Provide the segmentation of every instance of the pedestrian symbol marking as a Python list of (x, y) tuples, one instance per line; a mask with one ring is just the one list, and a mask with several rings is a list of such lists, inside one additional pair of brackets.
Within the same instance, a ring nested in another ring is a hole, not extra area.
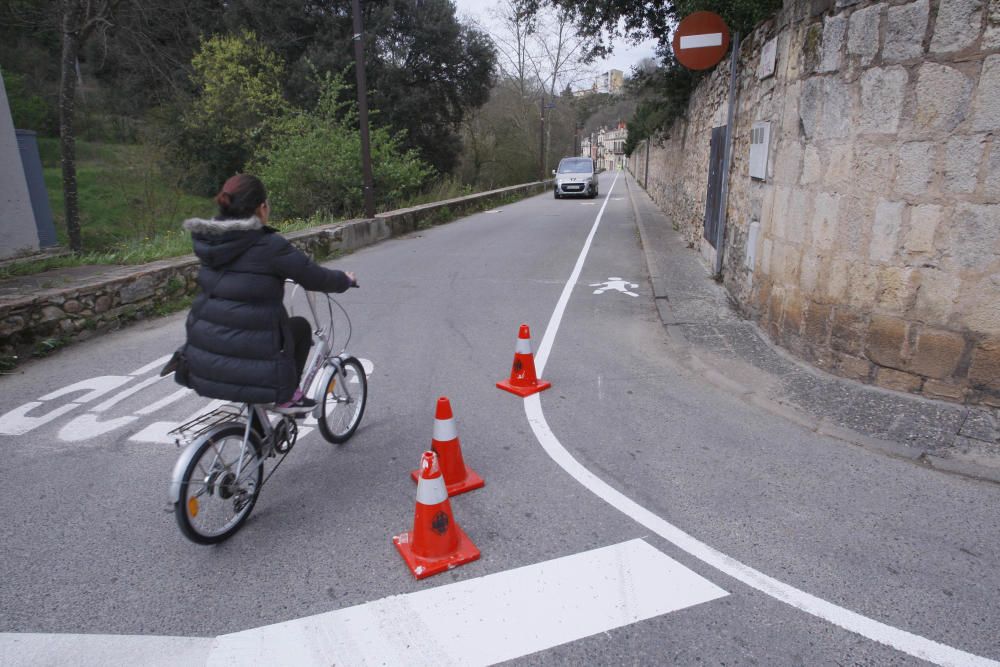
[(607, 281), (600, 283), (591, 284), (590, 287), (598, 287), (592, 293), (598, 295), (611, 290), (617, 291), (636, 298), (638, 294), (628, 290), (631, 288), (636, 288), (638, 285), (624, 280), (618, 277), (609, 277)]

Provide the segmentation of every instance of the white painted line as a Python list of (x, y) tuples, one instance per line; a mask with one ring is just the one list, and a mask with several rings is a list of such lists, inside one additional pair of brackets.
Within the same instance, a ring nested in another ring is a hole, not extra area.
[(190, 394), (194, 393), (192, 389), (186, 388), (181, 388), (164, 398), (136, 411), (137, 415), (149, 415), (175, 402), (184, 398)]
[(722, 33), (708, 33), (697, 35), (681, 36), (679, 47), (681, 49), (690, 49), (712, 47), (717, 46), (721, 46), (723, 42), (723, 37)]
[(203, 664), (215, 640), (211, 638), (70, 634), (10, 633), (0, 633), (0, 663), (6, 667), (28, 667), (70, 665), (77, 667), (98, 667), (140, 665), (153, 667)]
[(726, 592), (643, 541), (633, 540), (624, 543), (404, 595), (393, 596), (358, 606), (219, 637), (206, 664), (211, 665), (486, 665), (512, 659), (722, 597)]
[[(549, 456), (571, 476), (593, 493), (635, 521), (691, 555), (743, 583), (776, 599), (847, 630), (915, 657), (941, 665), (985, 666), (1000, 667), (1000, 662), (974, 655), (885, 624), (819, 598), (773, 578), (734, 559), (689, 535), (616, 490), (581, 465), (563, 446), (547, 424), (541, 406), (539, 393), (524, 398), (525, 413), (536, 438)], [(575, 285), (604, 210), (602, 206), (544, 333), (536, 358), (536, 373), (541, 376), (572, 289)]]
[(618, 179), (617, 172), (610, 188), (605, 196), (594, 223), (585, 241), (584, 246), (558, 300), (555, 310), (550, 318), (537, 353), (535, 357), (536, 372), (538, 377), (542, 377), (545, 364), (564, 312), (572, 291), (578, 279), (600, 222), (608, 202), (608, 198)]
[(149, 363), (128, 374), (135, 376), (143, 375), (155, 369), (157, 370), (162, 368), (172, 356), (173, 353), (163, 356)]
[(104, 412), (126, 398), (158, 382), (165, 378), (158, 376), (153, 376), (142, 381), (135, 385), (123, 390), (117, 394), (101, 403), (91, 409), (92, 412)]

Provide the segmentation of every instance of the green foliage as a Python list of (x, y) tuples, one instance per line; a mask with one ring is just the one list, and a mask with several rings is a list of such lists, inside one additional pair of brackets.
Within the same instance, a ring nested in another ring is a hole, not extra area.
[(703, 76), (702, 73), (689, 70), (677, 63), (672, 54), (668, 52), (663, 58), (663, 64), (652, 71), (638, 73), (628, 82), (632, 92), (638, 96), (639, 102), (635, 114), (628, 124), (628, 135), (624, 151), (630, 155), (636, 146), (641, 142), (668, 128), (676, 119), (685, 113), (691, 93)]
[[(360, 156), (360, 135), (354, 103), (342, 101), (347, 89), (341, 77), (327, 74), (319, 78), (320, 97), (311, 112), (291, 113), (273, 123), (273, 133), (269, 141), (258, 149), (248, 169), (258, 175), (268, 186), (270, 200), (277, 214), (284, 217), (304, 217), (314, 214), (339, 215), (360, 210), (363, 202)], [(377, 200), (382, 203), (399, 201), (419, 189), (433, 172), (417, 157), (416, 150), (401, 150), (401, 135), (394, 136), (385, 128), (373, 128), (370, 133), (373, 173)]]
[(199, 192), (210, 195), (226, 177), (241, 170), (251, 156), (256, 146), (269, 137), (274, 121), (287, 115), (289, 109), (282, 92), (284, 64), (277, 54), (259, 41), (253, 32), (244, 32), (234, 35), (219, 35), (204, 41), (192, 60), (192, 80), (197, 92), (189, 107), (182, 114), (180, 131), (173, 145), (174, 160), (185, 166), (187, 184)]
[(27, 79), (24, 75), (4, 70), (3, 79), (15, 128), (32, 130), (45, 134), (51, 133), (57, 126), (58, 116), (54, 107), (42, 97), (29, 87)]

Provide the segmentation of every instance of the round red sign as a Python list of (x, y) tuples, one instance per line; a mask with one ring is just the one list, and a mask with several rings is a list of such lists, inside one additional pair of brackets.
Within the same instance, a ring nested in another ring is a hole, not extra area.
[(730, 32), (723, 19), (713, 12), (701, 11), (690, 14), (682, 20), (675, 31), (672, 41), (672, 45), (675, 56), (680, 63), (689, 69), (700, 70), (711, 68), (721, 60), (728, 50), (730, 42)]

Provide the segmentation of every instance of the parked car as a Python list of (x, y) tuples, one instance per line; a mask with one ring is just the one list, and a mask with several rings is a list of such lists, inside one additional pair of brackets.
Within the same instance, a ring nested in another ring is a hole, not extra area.
[(586, 196), (590, 198), (598, 197), (598, 178), (595, 172), (593, 159), (585, 157), (567, 157), (560, 160), (558, 167), (552, 172), (555, 178), (554, 193), (554, 198), (558, 199), (565, 196)]

